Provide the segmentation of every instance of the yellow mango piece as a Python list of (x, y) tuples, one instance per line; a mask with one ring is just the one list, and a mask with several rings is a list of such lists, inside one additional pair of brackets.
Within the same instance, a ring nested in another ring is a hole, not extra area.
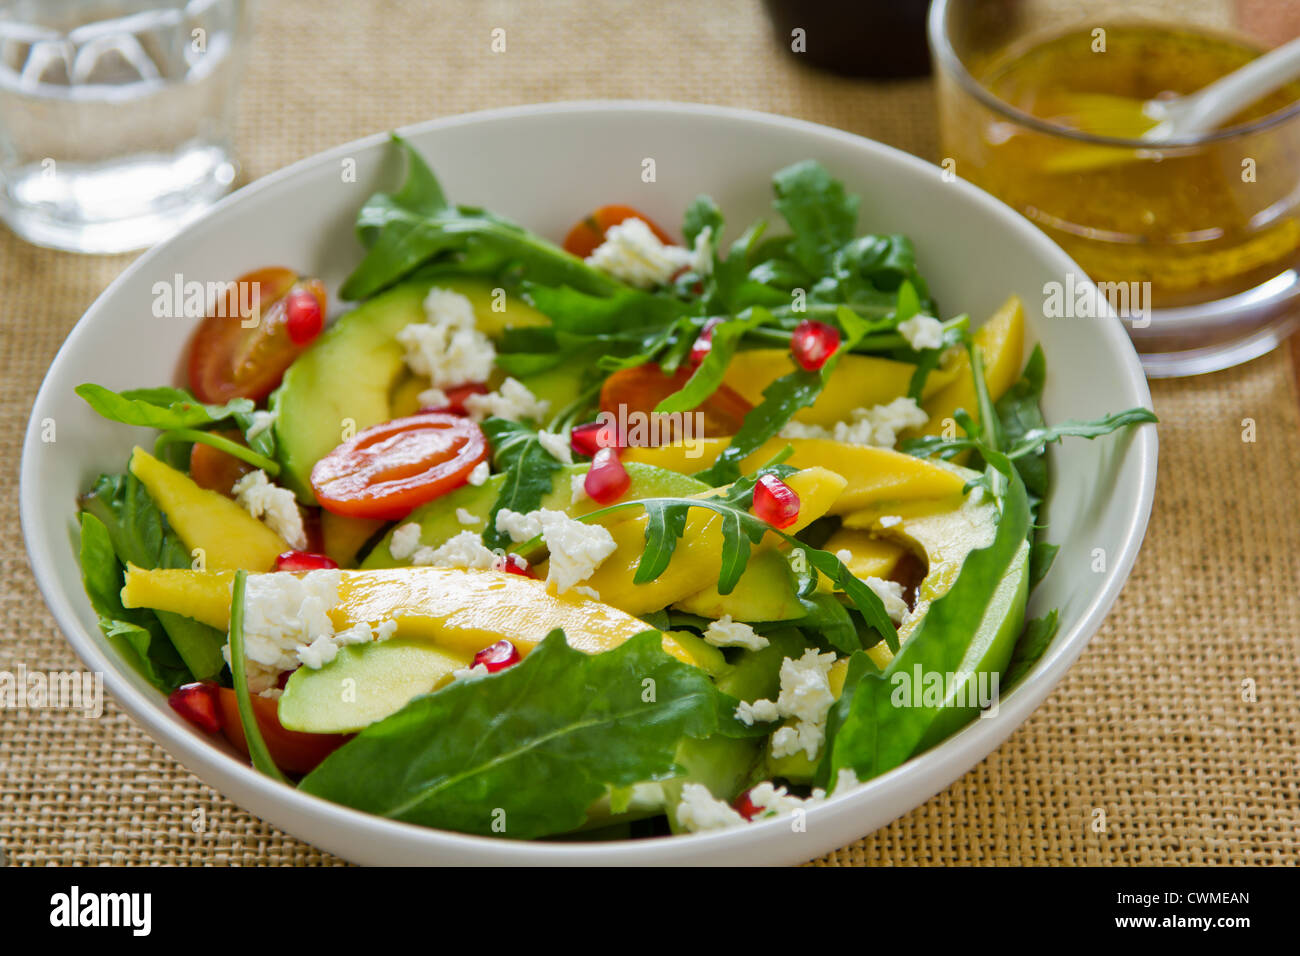
[[(576, 594), (550, 595), (544, 582), (496, 571), (427, 567), (340, 571), (339, 601), (328, 613), (338, 631), (362, 622), (373, 626), (390, 619), (397, 622), (397, 636), (407, 640), (425, 640), (450, 652), (469, 656), (500, 639), (510, 639), (525, 655), (556, 627), (564, 628), (569, 645), (590, 654), (606, 650), (649, 628), (644, 622), (607, 604)], [(233, 572), (129, 569), (123, 591), (123, 605), (173, 611), (223, 630), (228, 629)], [(687, 663), (704, 667), (701, 658), (668, 634), (663, 639), (664, 650)]]
[[(914, 365), (873, 356), (849, 354), (842, 357), (814, 404), (799, 411), (794, 417), (798, 422), (827, 426), (850, 418), (854, 410), (888, 403), (906, 394), (915, 369)], [(796, 367), (788, 349), (741, 350), (732, 357), (723, 382), (755, 406), (762, 401), (762, 391), (775, 379), (794, 371)], [(922, 394), (923, 398), (936, 393), (957, 379), (959, 367), (954, 363), (934, 370), (927, 378)]]
[(136, 446), (131, 459), (130, 471), (143, 485), (187, 548), (203, 550), (207, 569), (217, 570), (242, 568), (252, 571), (265, 571), (273, 567), (277, 556), (290, 548), (287, 542), (262, 522), (252, 517), (237, 503), (216, 492), (200, 487), (191, 479)]
[[(979, 348), (985, 369), (985, 379), (991, 398), (995, 401), (1014, 384), (1021, 371), (1024, 346), (1024, 312), (1022, 303), (1018, 296), (1012, 295), (973, 335), (973, 343)], [(962, 408), (978, 421), (977, 399), (968, 355), (963, 352), (953, 365), (956, 380), (941, 390), (923, 399), (922, 406), (930, 419), (924, 427), (904, 433), (907, 437), (941, 434), (946, 420), (952, 419), (957, 409)]]
[[(822, 467), (846, 478), (846, 488), (828, 510), (829, 514), (846, 514), (862, 510), (877, 502), (936, 498), (960, 494), (966, 478), (944, 464), (924, 460), (889, 449), (856, 445), (822, 438), (783, 439), (778, 437), (770, 440), (741, 462), (741, 471), (749, 472), (769, 461), (787, 445), (794, 449), (787, 463), (798, 468)], [(703, 469), (712, 464), (729, 442), (729, 438), (713, 438), (694, 443), (679, 443), (652, 448), (630, 448), (625, 450), (622, 460), (639, 462), (689, 473)]]
[(325, 553), (343, 567), (355, 565), (358, 553), (364, 544), (374, 536), (385, 524), (383, 520), (351, 517), (338, 515), (322, 510), (321, 515), (321, 529)]
[[(685, 531), (668, 566), (658, 578), (645, 584), (634, 584), (633, 579), (645, 545), (644, 537), (647, 520), (643, 512), (609, 527), (617, 548), (583, 584), (593, 588), (601, 595), (601, 600), (632, 614), (641, 614), (668, 606), (700, 591), (702, 583), (717, 580), (721, 566), (722, 543), (722, 516), (703, 508), (692, 508), (687, 515)], [(823, 468), (808, 468), (792, 475), (785, 481), (800, 498), (800, 511), (797, 521), (784, 531), (793, 534), (824, 514), (843, 491), (845, 480), (840, 475)], [(755, 549), (775, 546), (780, 540), (769, 533)]]
[(869, 577), (888, 578), (902, 557), (907, 553), (907, 549), (896, 542), (878, 538), (865, 531), (841, 527), (822, 545), (822, 549), (835, 554), (846, 549), (851, 556), (845, 563), (854, 576), (861, 579)]
[(430, 387), (430, 382), (427, 377), (411, 375), (405, 375), (399, 379), (391, 390), (389, 399), (391, 418), (401, 418), (416, 414), (422, 406), (419, 400), (419, 394)]
[(143, 569), (130, 564), (126, 569), (124, 586), (121, 592), (122, 604), (128, 608), (146, 608), (172, 612), (189, 617), (224, 631), (229, 627), (229, 615), (234, 572), (229, 570), (198, 572), (187, 569)]

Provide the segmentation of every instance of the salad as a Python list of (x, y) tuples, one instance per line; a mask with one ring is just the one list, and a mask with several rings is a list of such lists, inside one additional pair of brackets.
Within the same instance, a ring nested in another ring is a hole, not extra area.
[(857, 233), (859, 200), (813, 160), (777, 171), (772, 182), (781, 229), (759, 221), (728, 240), (722, 210), (705, 195), (687, 207), (678, 240), (636, 209), (608, 205), (579, 220), (559, 246), (486, 210), (451, 204), (425, 160), (396, 136), (408, 166), (400, 189), (370, 197), (356, 219), (364, 255), (339, 292), (353, 306), (328, 322), (325, 286), (289, 267), (264, 267), (226, 285), (195, 329), (185, 361), (186, 387), (150, 386), (118, 392), (87, 382), (76, 391), (104, 418), (154, 431), (115, 474), (102, 475), (80, 498), (80, 560), (87, 594), (110, 644), (199, 731), (224, 739), (284, 784), (368, 812), (433, 827), (511, 838), (608, 839), (714, 829), (792, 813), (898, 766), (996, 705), (1053, 640), (1057, 613), (1026, 621), (1026, 600), (1056, 554), (1036, 516), (1051, 483), (1045, 447), (1067, 436), (1091, 438), (1156, 419), (1139, 407), (1087, 422), (1046, 423), (1038, 405), (1048, 370), (1041, 349), (1025, 350), (1024, 306), (1015, 296), (981, 324), (934, 301), (906, 236)]

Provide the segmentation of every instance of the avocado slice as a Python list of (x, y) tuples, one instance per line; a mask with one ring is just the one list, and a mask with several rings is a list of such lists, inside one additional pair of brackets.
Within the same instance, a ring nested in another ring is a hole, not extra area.
[(715, 619), (729, 614), (734, 620), (746, 622), (773, 622), (795, 620), (807, 614), (796, 593), (787, 555), (779, 550), (772, 549), (754, 553), (730, 594), (721, 595), (715, 583), (674, 605), (674, 609)]
[[(418, 508), (407, 518), (397, 523), (398, 527), (413, 521), (421, 525), (421, 542), (423, 546), (436, 547), (462, 531), (483, 532), (506, 477), (499, 474), (490, 476), (481, 486), (465, 485)], [(629, 462), (626, 467), (631, 483), (622, 500), (652, 497), (686, 497), (708, 490), (708, 486), (693, 478), (666, 469)], [(572, 476), (585, 473), (588, 465), (565, 466), (555, 474), (551, 491), (541, 500), (541, 507), (561, 511), (577, 517), (603, 507), (587, 497), (573, 504), (571, 482)], [(371, 551), (361, 566), (366, 569), (396, 567), (410, 562), (394, 559), (390, 550), (392, 530)], [(474, 525), (462, 523), (458, 513), (463, 510), (480, 519)]]
[[(279, 479), (306, 504), (315, 504), (309, 476), (315, 463), (342, 442), (345, 424), (355, 432), (394, 417), (394, 389), (407, 378), (403, 347), (396, 340), (397, 333), (408, 324), (425, 321), (424, 299), (434, 285), (465, 295), (473, 303), (478, 328), (489, 336), (498, 336), (509, 328), (545, 325), (549, 320), (518, 297), (499, 295), (491, 282), (479, 277), (442, 277), (436, 280), (406, 282), (379, 294), (338, 319), (291, 365), (270, 402), (278, 415), (274, 426), (283, 470)], [(540, 397), (550, 398), (555, 411), (572, 400), (569, 389), (561, 386), (566, 373), (576, 379), (572, 369), (554, 369), (520, 380)]]

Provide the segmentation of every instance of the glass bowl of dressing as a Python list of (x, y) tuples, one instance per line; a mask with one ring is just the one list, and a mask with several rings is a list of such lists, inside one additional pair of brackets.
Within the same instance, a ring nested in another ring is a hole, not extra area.
[(1300, 82), (1291, 83), (1238, 114), (1213, 133), (1155, 144), (1142, 140), (1131, 111), (1113, 105), (1190, 94), (1300, 33), (1300, 4), (1255, 0), (1131, 0), (1122, 3), (1051, 0), (935, 0), (928, 30), (937, 77), (944, 176), (968, 179), (1015, 207), (1065, 249), (1110, 303), (1102, 303), (1085, 280), (1042, 291), (1045, 318), (1109, 320), (1112, 310), (1126, 324), (1150, 377), (1200, 374), (1236, 365), (1272, 350), (1300, 324)]

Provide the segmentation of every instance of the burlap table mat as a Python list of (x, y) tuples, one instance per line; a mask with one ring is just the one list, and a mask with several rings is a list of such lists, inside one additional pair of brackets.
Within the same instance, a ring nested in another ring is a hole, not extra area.
[[(1295, 622), (1300, 616), (1300, 448), (1296, 390), (1289, 355), (1282, 351), (1236, 370), (1153, 388), (1161, 425), (1161, 463), (1155, 513), (1135, 573), (1105, 626), (1054, 694), (1006, 744), (951, 788), (877, 833), (817, 861), (826, 864), (1212, 864), (1295, 862), (1300, 787), (1296, 763), (1300, 685)], [(242, 95), (239, 135), (246, 181), (355, 136), (440, 115), (516, 103), (598, 97), (659, 98), (714, 102), (788, 114), (868, 135), (935, 160), (938, 151), (929, 83), (920, 81), (884, 86), (834, 78), (804, 69), (776, 47), (757, 1), (647, 3), (421, 3), (283, 0), (262, 4)], [(0, 844), (10, 863), (333, 864), (340, 862), (243, 812), (179, 766), (110, 701), (97, 721), (57, 711), (0, 711)], [(78, 257), (36, 249), (0, 234), (1, 451), (8, 488), (0, 523), (0, 670), (79, 667), (36, 592), (22, 547), (15, 495), (21, 438), (35, 390), (66, 332), (128, 260)], [(507, 52), (489, 53), (490, 30), (506, 29)], [(205, 836), (189, 828), (197, 808), (208, 818)], [(1256, 421), (1257, 442), (1242, 442), (1244, 418)], [(1104, 834), (1091, 827), (1098, 807), (1107, 814)], [(1243, 700), (1242, 681), (1256, 685), (1256, 701)]]

